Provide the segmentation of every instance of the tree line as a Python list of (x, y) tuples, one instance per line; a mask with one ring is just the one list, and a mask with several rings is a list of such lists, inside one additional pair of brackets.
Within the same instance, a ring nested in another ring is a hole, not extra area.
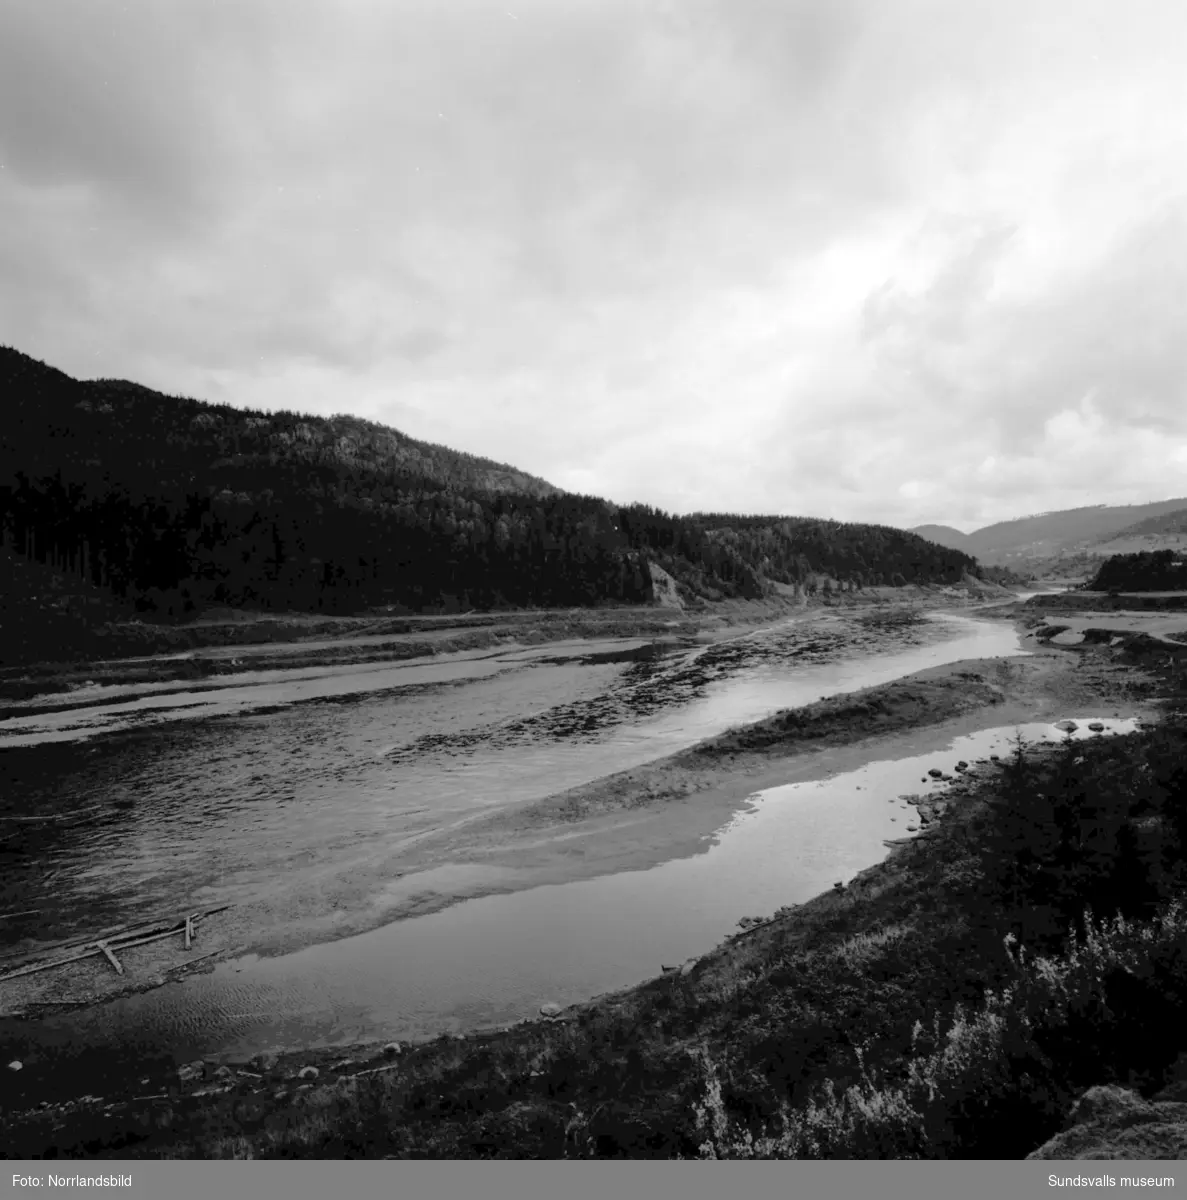
[(1090, 590), (1111, 591), (1163, 591), (1187, 589), (1187, 557), (1167, 549), (1110, 556), (1100, 567), (1095, 576), (1085, 587)]
[(958, 581), (965, 573), (981, 573), (974, 559), (893, 528), (801, 518), (715, 514), (677, 516), (643, 505), (616, 506), (596, 497), (565, 493), (515, 468), (413, 439), (354, 417), (319, 418), (286, 411), (263, 413), (165, 395), (120, 380), (78, 381), (14, 350), (0, 347), (0, 383), (5, 393), (6, 428), (0, 444), (0, 548), (112, 594), (150, 616), (176, 619), (214, 604), (277, 610), (347, 612), (381, 605), (416, 611), (645, 603), (652, 595), (649, 561), (667, 569), (688, 599), (753, 598), (768, 592), (772, 581), (813, 587), (820, 577), (846, 587)]

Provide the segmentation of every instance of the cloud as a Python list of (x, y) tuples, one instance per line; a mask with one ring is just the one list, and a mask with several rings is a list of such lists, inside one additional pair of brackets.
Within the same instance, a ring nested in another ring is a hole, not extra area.
[(1187, 10), (1141, 0), (1124, 13), (1101, 0), (1043, 5), (841, 0), (576, 0), (514, 4), (280, 0), (110, 4), (11, 0), (0, 12), (0, 338), (79, 375), (116, 375), (240, 405), (357, 412), (420, 436), (515, 463), (566, 486), (683, 509), (810, 512), (854, 519), (979, 523), (1059, 505), (1186, 493), (1182, 337), (1187, 251), (1187, 75), (1176, 58)]

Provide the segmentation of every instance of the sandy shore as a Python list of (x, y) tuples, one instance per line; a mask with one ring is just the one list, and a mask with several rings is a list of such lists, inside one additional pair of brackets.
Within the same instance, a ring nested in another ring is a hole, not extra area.
[[(422, 847), (421, 862), (468, 863), (513, 870), (537, 885), (650, 867), (664, 861), (705, 851), (707, 839), (759, 791), (776, 785), (822, 779), (878, 761), (899, 759), (941, 750), (957, 737), (987, 728), (1060, 718), (1072, 712), (1151, 717), (1154, 709), (1146, 702), (1135, 703), (1121, 676), (1102, 665), (1085, 672), (1082, 659), (1042, 646), (1031, 657), (1012, 660), (974, 660), (927, 670), (883, 686), (833, 698), (801, 710), (807, 728), (762, 750), (734, 750), (726, 738), (475, 823), (436, 844)], [(423, 911), (430, 900), (426, 894), (415, 907)]]

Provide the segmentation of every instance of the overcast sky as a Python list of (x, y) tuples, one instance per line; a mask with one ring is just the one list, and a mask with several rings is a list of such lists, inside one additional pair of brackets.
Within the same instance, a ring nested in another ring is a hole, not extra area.
[(909, 525), (936, 520), (968, 530), (997, 519), (1089, 503), (1130, 503), (1187, 495), (1187, 5), (1180, 0), (813, 0), (137, 0), (0, 0), (0, 340), (80, 377), (116, 377), (235, 406), (351, 413), (534, 472), (565, 488), (670, 508), (780, 512)]

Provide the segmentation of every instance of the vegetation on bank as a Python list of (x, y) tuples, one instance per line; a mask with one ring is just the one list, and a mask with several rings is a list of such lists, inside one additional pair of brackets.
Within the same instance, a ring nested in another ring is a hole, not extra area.
[[(1022, 1157), (1059, 1130), (1075, 1098), (1090, 1086), (1115, 1082), (1152, 1094), (1171, 1078), (1187, 1008), (1187, 717), (1176, 699), (1160, 723), (1128, 736), (1072, 741), (1045, 751), (1023, 746), (1001, 763), (976, 766), (976, 779), (944, 819), (844, 889), (793, 909), (728, 943), (694, 966), (564, 1014), (499, 1033), (431, 1042), (400, 1055), (393, 1070), (318, 1084), (302, 1092), (272, 1082), (215, 1096), (171, 1099), (95, 1115), (90, 1126), (55, 1127), (51, 1114), (22, 1119), (6, 1136), (26, 1156), (53, 1151), (63, 1156), (454, 1157)], [(1180, 657), (1168, 673), (1176, 695), (1187, 695)]]
[(68, 586), (41, 589), (0, 617), (4, 653), (32, 661), (115, 605), (161, 621), (178, 620), (214, 605), (273, 611), (349, 613), (381, 605), (411, 612), (646, 603), (652, 599), (651, 561), (673, 574), (685, 599), (756, 598), (778, 583), (851, 588), (909, 583), (953, 583), (978, 570), (974, 559), (896, 529), (801, 518), (720, 514), (673, 516), (643, 505), (617, 506), (596, 497), (568, 494), (514, 468), (425, 443), (353, 417), (318, 418), (291, 412), (262, 413), (167, 396), (121, 381), (78, 381), (12, 349), (0, 347), (0, 389), (5, 397), (5, 437), (0, 443), (0, 554), (44, 568)]
[(1092, 580), (1085, 585), (1085, 590), (1140, 592), (1182, 590), (1187, 589), (1187, 556), (1168, 549), (1110, 556), (1100, 567)]

